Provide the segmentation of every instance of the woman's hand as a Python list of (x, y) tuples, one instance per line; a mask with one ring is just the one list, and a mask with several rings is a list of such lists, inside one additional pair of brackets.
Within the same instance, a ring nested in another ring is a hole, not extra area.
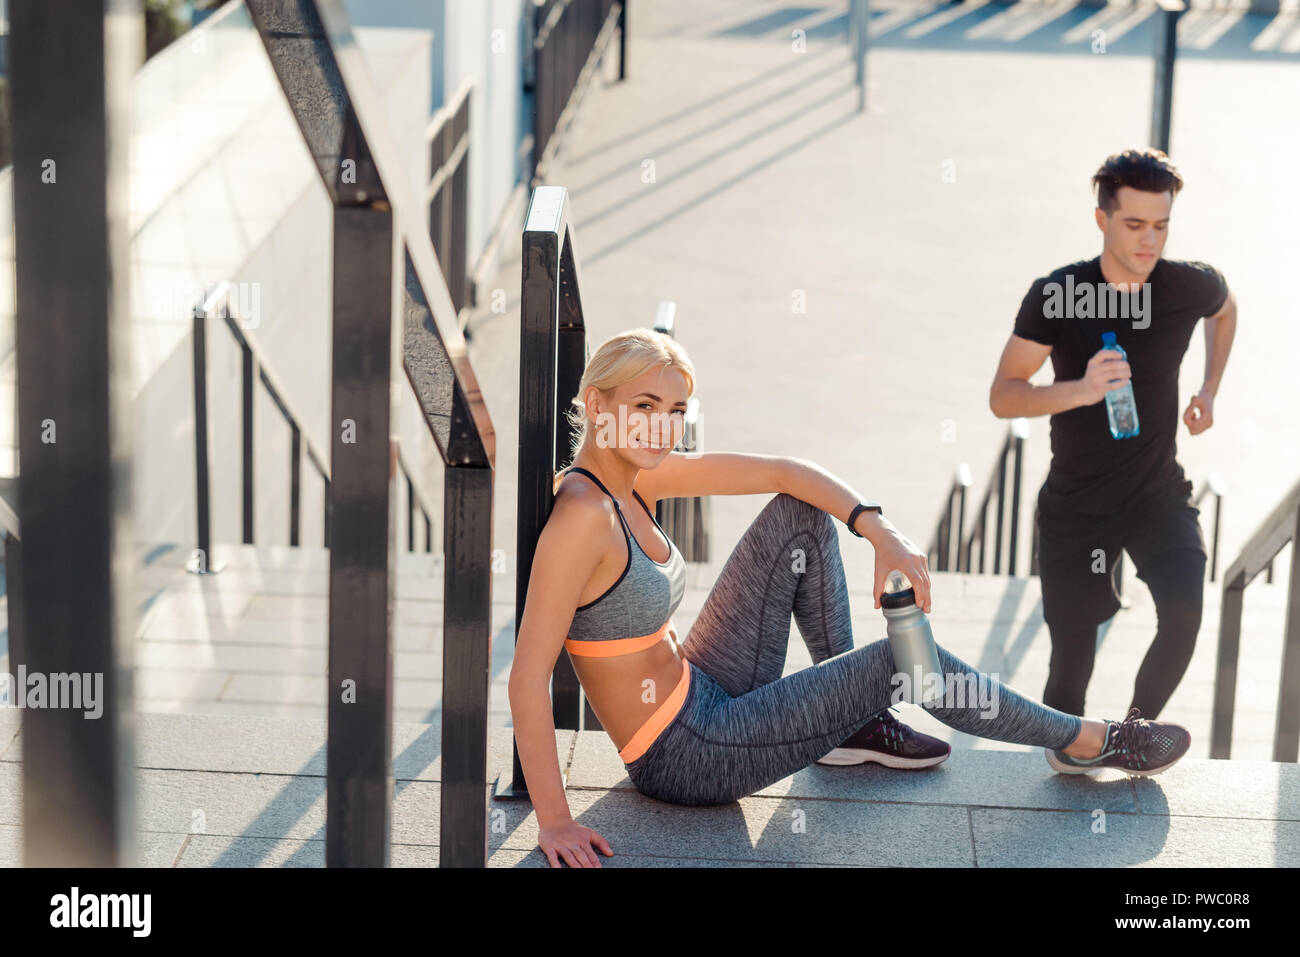
[(874, 589), (875, 608), (881, 608), (881, 597), (890, 572), (896, 569), (906, 575), (914, 588), (916, 604), (927, 615), (931, 610), (931, 582), (926, 555), (881, 516), (876, 516), (877, 530), (869, 536), (875, 551)]
[(570, 820), (560, 825), (539, 828), (538, 845), (546, 855), (551, 867), (560, 868), (559, 856), (571, 867), (602, 867), (592, 848), (593, 844), (607, 856), (613, 856), (613, 852), (606, 840), (595, 831)]

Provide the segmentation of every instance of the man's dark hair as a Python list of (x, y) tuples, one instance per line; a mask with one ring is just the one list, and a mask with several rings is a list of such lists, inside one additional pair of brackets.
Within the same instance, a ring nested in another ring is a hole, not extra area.
[(1145, 191), (1161, 193), (1171, 190), (1175, 197), (1183, 185), (1182, 177), (1164, 152), (1153, 148), (1130, 149), (1109, 156), (1093, 176), (1092, 181), (1097, 190), (1097, 206), (1108, 214), (1114, 212), (1118, 204), (1116, 196), (1118, 189), (1123, 186)]

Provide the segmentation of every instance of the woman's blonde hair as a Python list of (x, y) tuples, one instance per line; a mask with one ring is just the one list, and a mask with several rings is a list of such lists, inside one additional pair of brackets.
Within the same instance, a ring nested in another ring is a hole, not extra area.
[(624, 331), (608, 339), (600, 345), (585, 367), (576, 396), (572, 397), (566, 417), (572, 433), (569, 462), (573, 461), (587, 439), (589, 423), (583, 397), (587, 389), (594, 386), (606, 397), (619, 386), (640, 376), (656, 366), (672, 367), (678, 370), (686, 380), (688, 396), (695, 391), (695, 369), (684, 348), (671, 336), (652, 329), (638, 328)]

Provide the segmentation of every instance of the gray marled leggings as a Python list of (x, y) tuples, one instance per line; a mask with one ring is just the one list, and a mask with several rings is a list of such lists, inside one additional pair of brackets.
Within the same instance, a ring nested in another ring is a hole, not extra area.
[[(680, 711), (645, 753), (624, 767), (639, 792), (670, 803), (688, 805), (726, 804), (763, 788), (813, 763), (892, 703), (894, 664), (887, 638), (854, 649), (848, 595), (835, 522), (826, 512), (783, 492), (767, 504), (736, 545), (681, 647), (690, 668), (690, 688)], [(925, 708), (943, 723), (969, 734), (1007, 742), (1058, 749), (1068, 746), (1081, 731), (1082, 720), (1031, 700), (938, 647), (938, 653), (950, 685), (960, 677), (969, 688), (977, 680), (985, 688), (983, 704), (974, 695)], [(792, 614), (816, 664), (782, 678)]]

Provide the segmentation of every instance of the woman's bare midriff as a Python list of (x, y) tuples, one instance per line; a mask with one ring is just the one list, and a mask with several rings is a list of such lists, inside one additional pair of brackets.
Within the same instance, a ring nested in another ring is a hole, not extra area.
[[(611, 657), (569, 655), (574, 670), (593, 711), (618, 749), (622, 750), (636, 732), (663, 703), (682, 678), (683, 657), (677, 644), (679, 637), (673, 625), (666, 638), (650, 648), (630, 654)], [(581, 594), (579, 605), (586, 604), (604, 594), (621, 576), (629, 558), (627, 549), (637, 545), (626, 540), (621, 523), (616, 518), (606, 553)], [(629, 509), (624, 514), (638, 540), (652, 542), (656, 553), (667, 549), (665, 542), (645, 511), (638, 505), (634, 513)], [(647, 508), (654, 508), (654, 502), (646, 498)], [(636, 524), (647, 526), (637, 530)]]
[(682, 678), (682, 658), (672, 638), (666, 638), (653, 647), (629, 655), (605, 658), (570, 655), (575, 671), (593, 711), (617, 748), (621, 751), (637, 731), (663, 703)]

